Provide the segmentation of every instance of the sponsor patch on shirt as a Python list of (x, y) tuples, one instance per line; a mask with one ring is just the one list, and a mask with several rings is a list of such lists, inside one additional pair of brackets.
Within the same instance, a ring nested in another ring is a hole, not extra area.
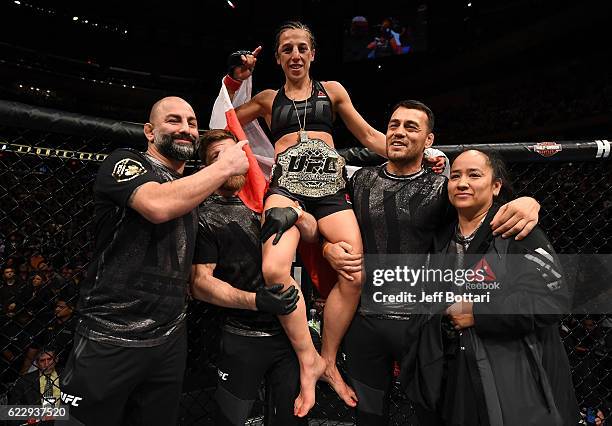
[(138, 161), (128, 158), (124, 158), (126, 159), (119, 160), (115, 165), (113, 169), (112, 175), (117, 182), (123, 182), (131, 180), (137, 177), (146, 173), (147, 171), (142, 164)]

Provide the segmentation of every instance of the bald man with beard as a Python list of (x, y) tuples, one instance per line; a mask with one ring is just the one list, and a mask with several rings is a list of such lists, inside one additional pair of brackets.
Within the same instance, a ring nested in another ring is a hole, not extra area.
[(74, 345), (61, 381), (62, 401), (70, 407), (70, 417), (86, 425), (120, 425), (127, 415), (126, 407), (130, 401), (129, 419), (139, 425), (176, 425), (187, 351), (185, 325), (188, 287), (197, 229), (197, 206), (232, 176), (246, 174), (248, 162), (242, 147), (247, 141), (242, 141), (220, 153), (216, 163), (184, 178), (185, 161), (193, 157), (198, 145), (198, 132), (196, 116), (191, 106), (179, 97), (167, 97), (154, 104), (143, 130), (149, 145), (145, 153), (130, 149), (119, 149), (111, 153), (100, 166), (94, 186), (95, 213), (94, 224), (96, 238), (94, 255), (85, 281), (82, 286), (78, 308), (81, 318), (76, 329)]

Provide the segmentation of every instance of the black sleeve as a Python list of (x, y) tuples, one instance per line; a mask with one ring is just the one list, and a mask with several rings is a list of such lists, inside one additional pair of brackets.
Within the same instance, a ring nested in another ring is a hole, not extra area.
[(533, 332), (538, 328), (548, 326), (560, 320), (569, 308), (569, 290), (564, 279), (563, 270), (557, 255), (540, 228), (535, 228), (530, 235), (521, 241), (510, 240), (508, 249), (503, 286), (508, 286), (501, 297), (492, 296), (490, 303), (476, 303), (473, 308), (475, 328), (479, 335), (521, 336)]
[(359, 147), (341, 148), (337, 150), (339, 154), (345, 158), (347, 164), (355, 166), (374, 166), (383, 164), (387, 159), (379, 155), (367, 148), (360, 146)]
[(354, 182), (356, 171), (347, 182), (347, 191), (351, 200), (353, 200), (354, 194)]
[(113, 152), (104, 160), (99, 169), (94, 186), (94, 192), (97, 197), (108, 198), (115, 204), (121, 207), (125, 207), (134, 190), (143, 184), (151, 181), (162, 182), (160, 178), (153, 172), (151, 166), (141, 153), (132, 150), (120, 149)]
[(208, 264), (212, 263), (216, 264), (218, 260), (218, 243), (215, 234), (209, 225), (200, 217), (198, 225), (198, 232), (196, 242), (195, 252), (193, 260), (193, 264)]
[(363, 167), (354, 172), (350, 179), (348, 180), (347, 187), (347, 191), (351, 199), (352, 201), (354, 197), (354, 195), (355, 187), (359, 185), (359, 181), (360, 177), (364, 172), (365, 168)]
[(27, 404), (28, 401), (25, 400), (25, 395), (30, 384), (28, 382), (25, 376), (19, 378), (16, 384), (13, 388), (8, 394), (8, 405), (22, 405)]

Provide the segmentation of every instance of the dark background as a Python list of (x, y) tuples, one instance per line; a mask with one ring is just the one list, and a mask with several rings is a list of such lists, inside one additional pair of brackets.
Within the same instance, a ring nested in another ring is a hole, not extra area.
[[(0, 99), (119, 120), (143, 123), (153, 102), (166, 95), (181, 95), (193, 104), (204, 129), (229, 55), (234, 49), (264, 47), (255, 75), (255, 90), (281, 86), (284, 77), (274, 61), (273, 42), (276, 27), (285, 19), (301, 19), (313, 28), (319, 44), (312, 72), (315, 79), (340, 81), (347, 87), (358, 110), (378, 129), (384, 129), (391, 105), (402, 98), (423, 99), (436, 113), (436, 144), (612, 138), (612, 103), (610, 14), (601, 2), (479, 0), (450, 2), (418, 1), (258, 1), (234, 0), (234, 10), (224, 0), (151, 2), (87, 1), (0, 0)], [(93, 204), (91, 187), (99, 163), (58, 156), (30, 155), (0, 150), (0, 264), (14, 262), (29, 294), (12, 318), (0, 311), (0, 339), (10, 339), (10, 346), (0, 340), (0, 400), (16, 379), (25, 357), (32, 354), (32, 343), (43, 336), (58, 345), (61, 360), (66, 360), (71, 344), (60, 344), (55, 333), (69, 331), (69, 327), (50, 329), (55, 301), (31, 296), (30, 275), (43, 269), (32, 262), (41, 255), (51, 267), (43, 271), (54, 291), (78, 290), (93, 249)], [(535, 197), (542, 204), (541, 223), (559, 253), (610, 253), (612, 215), (610, 161), (560, 161), (554, 156), (550, 162), (510, 164), (516, 193)], [(580, 406), (610, 415), (612, 388), (612, 328), (609, 316), (566, 316), (561, 329)], [(212, 424), (215, 352), (218, 347), (218, 311), (202, 303), (190, 304), (190, 353), (181, 408), (181, 424)], [(343, 41), (352, 17), (363, 14), (374, 24), (388, 16), (413, 18), (420, 9), (421, 50), (406, 55), (361, 62), (343, 63)], [(48, 147), (80, 152), (109, 152), (118, 145), (132, 145), (132, 141), (97, 133), (65, 134), (54, 126), (53, 117), (47, 117), (48, 128), (42, 128), (40, 118), (31, 126), (0, 120), (0, 144)], [(322, 424), (351, 423), (351, 414), (324, 384), (317, 392), (318, 405), (311, 415)], [(396, 388), (392, 398), (392, 424), (409, 425), (410, 406)], [(582, 275), (590, 290), (603, 276), (600, 269), (587, 262)], [(357, 143), (339, 122), (334, 141), (341, 147)]]
[[(260, 44), (264, 46), (255, 75), (255, 91), (283, 84), (283, 76), (273, 57), (274, 30), (286, 19), (300, 19), (312, 27), (318, 42), (317, 57), (312, 69), (313, 78), (339, 81), (347, 88), (358, 111), (378, 129), (384, 129), (390, 105), (403, 98), (417, 98), (429, 104), (437, 115), (436, 142), (442, 144), (490, 141), (495, 142), (532, 140), (608, 138), (612, 132), (612, 96), (609, 15), (603, 4), (558, 0), (464, 0), (455, 2), (415, 1), (336, 1), (314, 0), (274, 1), (234, 0), (235, 9), (224, 0), (205, 1), (133, 2), (111, 0), (103, 2), (20, 0), (2, 0), (0, 7), (0, 98), (125, 121), (145, 122), (152, 102), (169, 94), (182, 96), (194, 105), (202, 127), (206, 127), (228, 54), (236, 49), (252, 49)], [(354, 15), (366, 15), (373, 23), (387, 16), (415, 17), (418, 9), (426, 50), (372, 61), (343, 63), (342, 45), (346, 29)], [(357, 143), (339, 122), (336, 142), (340, 147)]]

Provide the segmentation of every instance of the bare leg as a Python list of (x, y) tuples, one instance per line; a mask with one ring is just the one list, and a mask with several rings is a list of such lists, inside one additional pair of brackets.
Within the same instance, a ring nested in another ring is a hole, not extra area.
[[(364, 275), (360, 272), (351, 274), (355, 281), (350, 281), (339, 275), (337, 283), (331, 291), (326, 301), (324, 313), (324, 327), (322, 339), (322, 349), (321, 354), (327, 363), (327, 367), (323, 379), (329, 383), (339, 396), (348, 406), (355, 407), (357, 400), (356, 393), (344, 381), (337, 368), (336, 361), (337, 353), (342, 340), (353, 318), (359, 302)], [(333, 243), (344, 241), (350, 244), (353, 248), (353, 253), (363, 253), (362, 243), (357, 221), (352, 210), (344, 210), (320, 219), (318, 223), (320, 231), (328, 241)]]
[[(278, 244), (272, 246), (273, 236), (264, 243), (262, 252), (263, 262), (262, 269), (266, 285), (283, 284), (286, 288), (292, 285), (296, 286), (301, 294), (296, 310), (288, 315), (283, 315), (278, 317), (297, 355), (300, 367), (300, 393), (295, 401), (294, 414), (300, 417), (305, 416), (315, 403), (315, 390), (316, 382), (326, 369), (325, 361), (318, 353), (314, 347), (307, 323), (305, 303), (301, 290), (291, 275), (291, 267), (300, 236), (299, 230), (295, 226), (284, 233)], [(273, 207), (283, 207), (293, 205), (292, 201), (279, 195), (272, 195), (266, 201), (266, 209)]]

